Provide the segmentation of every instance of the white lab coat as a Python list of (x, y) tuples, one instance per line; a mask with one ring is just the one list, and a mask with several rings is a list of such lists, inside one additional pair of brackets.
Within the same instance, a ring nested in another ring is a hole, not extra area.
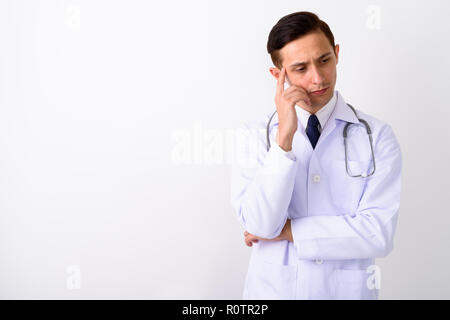
[(248, 122), (237, 130), (239, 139), (237, 157), (232, 169), (231, 188), (231, 201), (241, 226), (250, 233), (263, 238), (273, 238), (279, 235), (287, 219), (291, 219), (293, 243), (286, 241), (260, 241), (253, 245), (243, 295), (243, 299), (378, 299), (381, 270), (375, 266), (375, 258), (385, 257), (392, 250), (399, 209), (401, 184), (401, 150), (391, 127), (385, 123), (356, 109), (359, 117), (367, 121), (372, 130), (376, 169), (375, 174), (367, 178), (353, 178), (347, 175), (344, 158), (343, 129), (347, 122), (357, 123), (350, 126), (348, 132), (348, 164), (353, 173), (371, 172), (372, 164), (370, 146), (364, 125), (359, 122), (338, 91), (336, 105), (322, 132), (314, 151), (300, 121), (293, 141), (292, 152), (296, 158), (290, 158), (275, 142), (278, 121), (277, 114), (272, 118), (270, 135), (271, 147), (268, 153), (266, 147), (266, 126), (272, 112), (259, 121)]

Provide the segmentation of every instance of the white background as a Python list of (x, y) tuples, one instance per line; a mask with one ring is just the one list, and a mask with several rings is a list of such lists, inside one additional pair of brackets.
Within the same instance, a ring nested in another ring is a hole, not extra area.
[[(244, 245), (242, 231), (230, 204), (230, 158), (233, 151), (225, 141), (229, 133), (245, 121), (258, 118), (274, 109), (275, 81), (267, 70), (273, 65), (266, 50), (267, 37), (273, 25), (283, 16), (296, 11), (313, 11), (329, 24), (340, 47), (337, 88), (349, 103), (391, 125), (403, 149), (403, 186), (401, 207), (393, 253), (375, 262), (381, 269), (381, 299), (450, 298), (450, 245), (448, 197), (450, 178), (448, 76), (450, 70), (449, 49), (449, 1), (209, 1), (0, 1), (0, 299), (48, 298), (69, 299), (125, 298), (148, 299), (240, 299), (251, 249)], [(221, 145), (222, 155), (211, 161), (206, 150)], [(176, 156), (180, 146), (186, 146), (182, 162)]]

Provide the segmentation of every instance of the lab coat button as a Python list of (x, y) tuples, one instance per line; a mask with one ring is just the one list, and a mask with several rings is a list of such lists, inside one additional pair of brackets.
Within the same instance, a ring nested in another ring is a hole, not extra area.
[(314, 175), (313, 177), (313, 181), (317, 183), (320, 182), (320, 175)]
[(322, 264), (323, 262), (323, 260), (319, 259), (317, 259), (315, 260), (316, 264)]

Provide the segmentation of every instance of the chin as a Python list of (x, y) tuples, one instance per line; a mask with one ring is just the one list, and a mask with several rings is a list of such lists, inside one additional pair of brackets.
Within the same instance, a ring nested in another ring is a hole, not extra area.
[(317, 97), (319, 101), (323, 103), (324, 102), (326, 102), (332, 98), (334, 91), (329, 89), (327, 90), (329, 91), (326, 96)]

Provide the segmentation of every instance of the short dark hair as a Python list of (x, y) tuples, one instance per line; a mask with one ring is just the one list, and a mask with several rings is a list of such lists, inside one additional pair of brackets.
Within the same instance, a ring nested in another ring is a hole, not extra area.
[(267, 45), (267, 49), (275, 66), (281, 69), (282, 64), (282, 59), (279, 51), (288, 43), (308, 34), (318, 31), (322, 31), (328, 39), (333, 48), (333, 53), (335, 46), (334, 37), (328, 25), (315, 14), (307, 11), (300, 11), (302, 12), (297, 12), (287, 15), (280, 19), (272, 29), (269, 34)]

